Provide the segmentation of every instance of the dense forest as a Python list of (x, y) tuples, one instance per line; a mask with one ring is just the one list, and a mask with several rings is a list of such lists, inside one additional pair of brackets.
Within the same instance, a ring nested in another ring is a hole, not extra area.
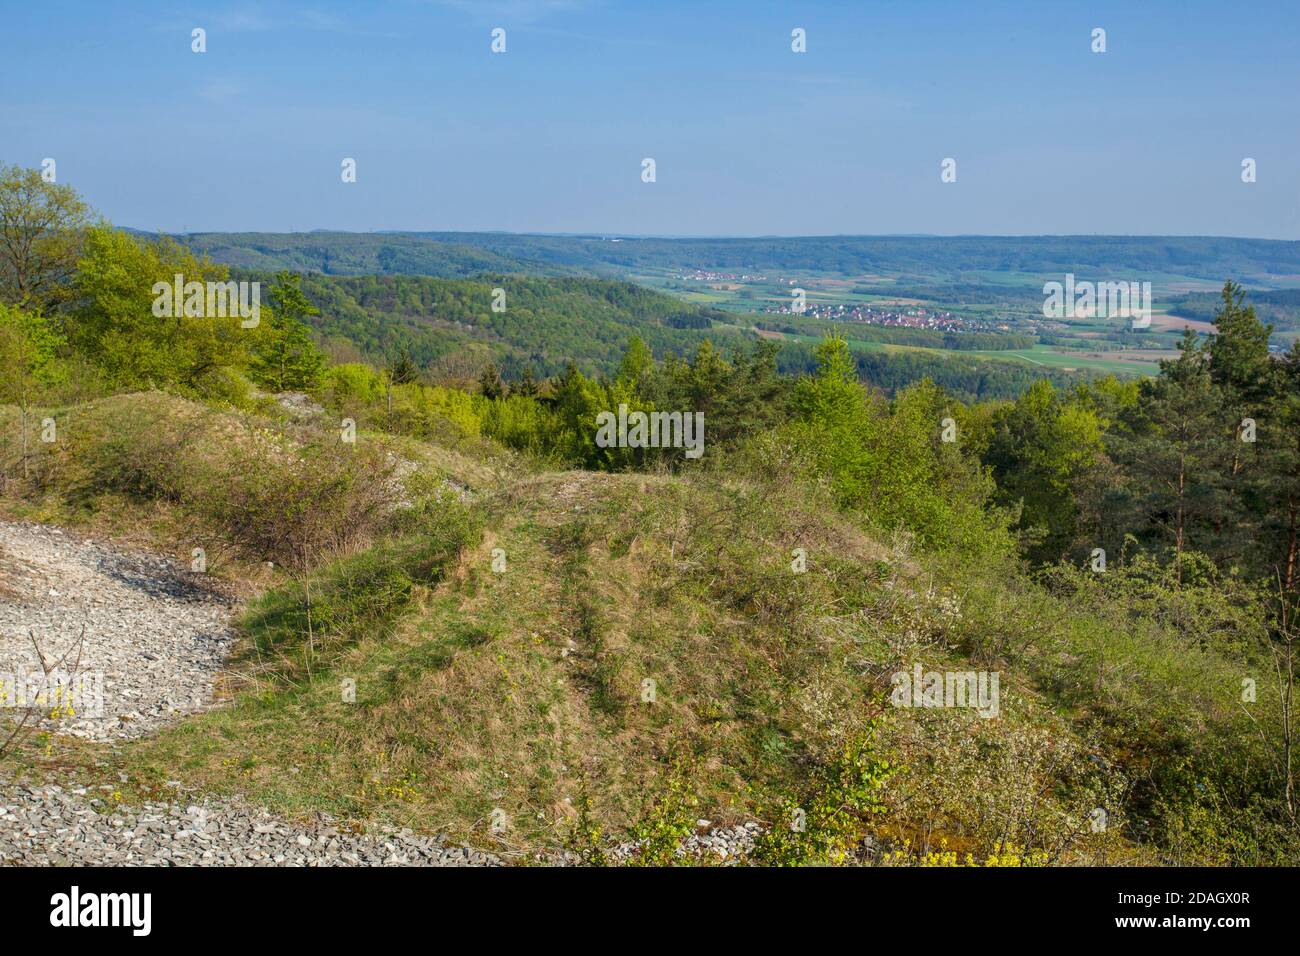
[(423, 275), (449, 277), (467, 277), (483, 273), (525, 272), (532, 274), (576, 274), (582, 270), (554, 267), (544, 261), (500, 253), (468, 243), (414, 241), (398, 235), (314, 232), (299, 234), (222, 233), (178, 236), (192, 249), (230, 267), (271, 272), (285, 269), (334, 275)]
[[(302, 277), (302, 289), (320, 313), (311, 320), (314, 329), (328, 341), (351, 344), (364, 357), (384, 362), (405, 354), (423, 368), (432, 366), (436, 375), (446, 378), (473, 378), (487, 361), (495, 362), (509, 379), (517, 378), (527, 366), (537, 375), (557, 375), (571, 359), (590, 372), (613, 370), (630, 334), (639, 334), (660, 352), (692, 352), (722, 313), (689, 305), (630, 283), (595, 279), (553, 279), (484, 275), (471, 279), (444, 279), (409, 276), (330, 277), (309, 273)], [(710, 333), (715, 342), (738, 342), (743, 337), (738, 330), (723, 328)], [(240, 276), (271, 283), (272, 275), (238, 272)]]

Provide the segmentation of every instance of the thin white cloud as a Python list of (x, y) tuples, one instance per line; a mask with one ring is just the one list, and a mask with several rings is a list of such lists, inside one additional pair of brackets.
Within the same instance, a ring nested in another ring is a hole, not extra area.
[(555, 15), (569, 13), (592, 6), (590, 0), (434, 0), (437, 4), (472, 15), (481, 20), (506, 25), (524, 26), (534, 24)]
[(198, 89), (199, 96), (208, 101), (217, 104), (223, 104), (229, 102), (245, 92), (246, 88), (240, 81), (226, 78), (221, 78), (206, 82)]
[(395, 37), (401, 35), (393, 32), (377, 32), (357, 28), (335, 12), (307, 6), (291, 7), (275, 7), (273, 12), (264, 6), (253, 4), (242, 4), (220, 12), (208, 14), (204, 17), (217, 29), (230, 33), (250, 33), (283, 30), (307, 30), (361, 36), (378, 36)]

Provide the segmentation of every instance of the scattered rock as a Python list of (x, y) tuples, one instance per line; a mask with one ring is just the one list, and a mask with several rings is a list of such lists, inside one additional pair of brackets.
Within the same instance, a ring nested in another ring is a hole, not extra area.
[[(100, 741), (143, 736), (182, 715), (201, 710), (211, 704), (213, 685), (234, 640), (229, 623), (233, 604), (195, 574), (160, 555), (128, 554), (39, 525), (0, 522), (0, 572), (7, 585), (0, 593), (0, 673), (7, 706), (14, 706), (17, 688), (7, 685), (24, 677), (41, 687), (42, 663), (31, 640), (34, 635), (46, 665), (71, 676), (70, 710), (51, 719), (61, 732)], [(41, 700), (54, 711), (59, 701)], [(102, 695), (102, 708), (95, 707), (97, 694)]]
[(502, 862), (491, 854), (447, 844), (441, 838), (420, 836), (407, 829), (355, 834), (338, 829), (330, 818), (321, 815), (304, 824), (287, 822), (238, 798), (206, 800), (201, 806), (151, 802), (137, 808), (122, 806), (111, 808), (100, 798), (89, 799), (67, 788), (50, 785), (14, 787), (0, 795), (0, 865), (54, 865), (177, 866), (275, 865), (292, 866), (498, 866)]

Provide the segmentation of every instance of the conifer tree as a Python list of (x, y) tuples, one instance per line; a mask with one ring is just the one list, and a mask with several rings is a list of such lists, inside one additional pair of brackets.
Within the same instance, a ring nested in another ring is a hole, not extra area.
[(420, 373), (419, 367), (415, 364), (410, 355), (409, 350), (403, 349), (397, 360), (388, 369), (391, 382), (398, 385), (409, 384), (418, 380)]
[(301, 290), (301, 275), (283, 270), (278, 274), (269, 296), (272, 309), (260, 341), (254, 350), (251, 371), (257, 382), (276, 392), (310, 389), (318, 385), (325, 361), (303, 319), (319, 313)]
[(1224, 427), (1229, 418), (1222, 391), (1212, 381), (1208, 350), (1197, 342), (1195, 332), (1185, 331), (1179, 360), (1161, 362), (1161, 375), (1143, 383), (1137, 403), (1125, 412), (1126, 428), (1112, 435), (1112, 449), (1126, 472), (1128, 497), (1133, 509), (1132, 526), (1139, 535), (1152, 536), (1170, 548), (1181, 579), (1182, 554), (1193, 548), (1207, 552), (1228, 550), (1229, 540), (1242, 532), (1240, 507), (1228, 481), (1233, 451)]
[(505, 387), (495, 363), (488, 363), (483, 369), (478, 381), (480, 392), (484, 397), (493, 400), (500, 398), (504, 393)]

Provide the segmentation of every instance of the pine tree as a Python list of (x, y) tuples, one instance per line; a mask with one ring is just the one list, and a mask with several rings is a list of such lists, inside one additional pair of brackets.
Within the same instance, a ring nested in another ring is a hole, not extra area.
[(388, 368), (390, 380), (393, 384), (401, 385), (413, 383), (419, 379), (420, 373), (419, 367), (413, 361), (408, 350), (404, 349), (396, 361)]
[(269, 296), (272, 309), (259, 345), (255, 347), (251, 371), (256, 381), (275, 392), (311, 389), (319, 383), (325, 360), (303, 319), (320, 313), (306, 297), (300, 288), (301, 276), (287, 271), (279, 272)]
[(1263, 486), (1260, 497), (1268, 506), (1266, 538), (1271, 542), (1269, 571), (1291, 601), (1300, 597), (1300, 464), (1300, 341), (1294, 343), (1277, 370), (1275, 399), (1266, 414), (1256, 441), (1263, 450), (1261, 457)]
[(480, 393), (486, 398), (494, 400), (503, 397), (505, 388), (496, 365), (489, 362), (484, 368), (479, 378)]
[(1275, 370), (1269, 356), (1268, 346), (1273, 327), (1259, 322), (1253, 305), (1244, 305), (1244, 292), (1238, 284), (1228, 280), (1222, 291), (1222, 305), (1216, 313), (1214, 323), (1217, 331), (1208, 344), (1210, 356), (1210, 374), (1215, 385), (1222, 389), (1228, 402), (1247, 413), (1258, 409), (1267, 401), (1273, 381)]
[(511, 389), (511, 394), (532, 398), (538, 397), (539, 389), (532, 367), (529, 365), (524, 367), (519, 380)]
[(1112, 435), (1112, 451), (1127, 473), (1128, 499), (1134, 510), (1132, 526), (1138, 534), (1152, 530), (1172, 548), (1179, 581), (1183, 554), (1193, 548), (1209, 553), (1230, 552), (1243, 533), (1239, 502), (1232, 493), (1229, 476), (1232, 449), (1224, 427), (1229, 418), (1222, 391), (1212, 382), (1208, 351), (1196, 341), (1196, 334), (1186, 330), (1179, 360), (1161, 362), (1161, 375), (1143, 383), (1138, 402), (1125, 412), (1125, 428)]
[[(1254, 306), (1244, 305), (1244, 291), (1235, 282), (1227, 281), (1222, 291), (1222, 304), (1215, 317), (1216, 334), (1209, 341), (1210, 371), (1213, 382), (1220, 388), (1231, 415), (1230, 429), (1234, 438), (1239, 438), (1248, 421), (1260, 419), (1276, 387), (1277, 370), (1269, 355), (1268, 346), (1273, 326), (1266, 326), (1257, 319)], [(1234, 444), (1230, 474), (1238, 476), (1257, 461), (1248, 444), (1239, 441)], [(1247, 494), (1246, 481), (1242, 481), (1241, 494)]]
[(615, 380), (623, 382), (640, 394), (645, 385), (646, 380), (655, 367), (652, 351), (640, 337), (634, 335), (629, 340)]

